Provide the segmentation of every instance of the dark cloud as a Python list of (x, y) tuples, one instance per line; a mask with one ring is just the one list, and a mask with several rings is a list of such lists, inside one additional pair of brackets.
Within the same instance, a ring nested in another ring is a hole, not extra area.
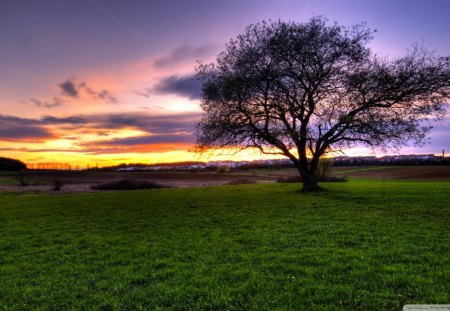
[[(148, 113), (125, 113), (123, 114), (99, 114), (59, 117), (47, 115), (36, 119), (23, 118), (12, 116), (0, 115), (0, 139), (6, 140), (32, 138), (55, 137), (52, 130), (57, 129), (67, 135), (67, 130), (71, 133), (79, 133), (82, 131), (103, 133), (109, 130), (132, 129), (139, 130), (151, 134), (151, 138), (144, 138), (149, 140), (147, 141), (173, 143), (176, 135), (179, 140), (186, 142), (192, 142), (193, 138), (190, 136), (194, 129), (194, 125), (200, 118), (200, 113), (185, 113), (169, 115), (156, 115)], [(140, 138), (136, 138), (137, 142)]]
[(54, 137), (53, 133), (48, 129), (39, 125), (39, 123), (31, 119), (26, 119), (10, 116), (4, 116), (0, 115), (0, 140), (41, 140), (45, 138), (50, 138)]
[(86, 83), (81, 83), (79, 86), (80, 89), (84, 89), (85, 90), (87, 94), (91, 95), (93, 99), (99, 99), (109, 103), (117, 103), (118, 101), (117, 97), (110, 91), (105, 89), (100, 91), (96, 91), (92, 89), (92, 88), (86, 85)]
[(180, 46), (171, 51), (168, 55), (160, 58), (154, 61), (153, 65), (158, 68), (160, 68), (188, 61), (194, 62), (200, 58), (206, 57), (212, 55), (218, 50), (218, 46), (213, 44), (202, 44), (204, 45), (194, 46), (186, 45)]
[(53, 138), (54, 134), (50, 130), (45, 127), (41, 126), (39, 121), (31, 119), (28, 119), (11, 116), (6, 116), (0, 115), (0, 140), (13, 141), (17, 140), (26, 141), (40, 141), (47, 138)]
[(27, 128), (32, 128), (36, 129), (41, 128), (45, 129), (48, 127), (55, 127), (60, 128), (63, 126), (70, 126), (70, 128), (79, 128), (88, 122), (82, 117), (78, 116), (63, 117), (45, 116), (38, 119), (21, 118), (13, 116), (0, 115), (0, 128), (9, 128), (13, 131), (14, 129)]
[(57, 97), (54, 97), (52, 101), (41, 101), (34, 98), (30, 98), (30, 102), (39, 107), (42, 107), (50, 109), (53, 108), (63, 105), (66, 102), (62, 99)]
[(201, 99), (201, 89), (202, 91), (201, 83), (195, 79), (193, 75), (185, 76), (179, 76), (173, 75), (168, 77), (167, 77), (157, 83), (152, 89), (152, 91), (158, 94), (170, 94), (177, 95), (191, 99)]
[(111, 114), (98, 114), (71, 116), (65, 117), (46, 116), (36, 119), (22, 118), (14, 116), (0, 115), (0, 125), (12, 127), (19, 126), (32, 126), (71, 125), (84, 126), (87, 128), (108, 129), (132, 128), (153, 133), (168, 133), (192, 131), (194, 125), (200, 118), (200, 113), (191, 113), (186, 113), (158, 115), (147, 113), (133, 113)]
[(96, 94), (96, 97), (107, 102), (113, 103), (117, 103), (118, 101), (114, 94), (111, 92), (107, 90), (102, 90)]
[(101, 100), (105, 102), (112, 103), (117, 103), (118, 100), (114, 93), (106, 89), (100, 90), (96, 90), (89, 86), (88, 86), (86, 82), (78, 82), (74, 80), (69, 79), (64, 82), (59, 84), (59, 86), (62, 91), (63, 95), (65, 95), (74, 98), (79, 98), (87, 95), (88, 98)]
[(76, 116), (65, 117), (61, 118), (62, 117), (47, 116), (43, 116), (40, 120), (41, 123), (46, 124), (52, 125), (52, 124), (56, 125), (61, 124), (71, 124), (78, 125), (86, 123), (86, 119), (82, 117)]
[(35, 148), (37, 149), (29, 148), (12, 148), (8, 147), (6, 148), (0, 148), (0, 151), (12, 151), (31, 152), (67, 152), (78, 153), (81, 151), (78, 149), (67, 149), (47, 148)]
[(170, 134), (168, 135), (163, 135), (141, 136), (133, 137), (116, 139), (107, 141), (102, 141), (97, 143), (106, 146), (125, 146), (148, 145), (154, 144), (173, 143), (179, 143), (183, 144), (190, 143), (195, 143), (195, 136), (192, 134)]
[(54, 136), (49, 130), (42, 128), (29, 126), (31, 127), (24, 127), (8, 128), (0, 127), (0, 139), (5, 140), (25, 139), (30, 140), (38, 138), (38, 139), (47, 138), (51, 138)]
[(37, 119), (20, 118), (20, 117), (5, 115), (0, 115), (0, 126), (4, 127), (25, 126), (30, 126), (39, 125), (40, 123), (41, 122)]
[[(84, 82), (78, 82), (74, 80), (69, 79), (64, 82), (59, 84), (59, 86), (62, 92), (63, 96), (74, 98), (83, 98), (99, 100), (109, 103), (117, 103), (118, 100), (114, 93), (106, 89), (98, 91), (89, 86)], [(58, 107), (67, 103), (65, 99), (60, 96), (59, 97), (55, 97), (51, 100), (40, 100), (35, 98), (31, 98), (27, 101), (22, 100), (21, 103), (26, 104), (31, 103), (38, 107), (41, 107), (49, 109), (53, 108)]]
[(200, 119), (200, 113), (181, 113), (183, 114), (163, 115), (141, 114), (126, 114), (104, 115), (94, 117), (97, 124), (105, 128), (118, 128), (129, 127), (152, 133), (161, 133), (168, 134), (178, 132), (189, 132), (193, 131), (194, 124)]
[(59, 86), (61, 89), (63, 94), (70, 97), (74, 97), (75, 98), (79, 96), (79, 85), (77, 85), (74, 81), (68, 80), (64, 82), (59, 84)]
[(187, 150), (186, 145), (170, 144), (163, 145), (145, 145), (131, 146), (109, 147), (99, 147), (87, 148), (83, 149), (83, 153), (91, 155), (117, 154), (132, 153), (156, 153), (174, 151)]

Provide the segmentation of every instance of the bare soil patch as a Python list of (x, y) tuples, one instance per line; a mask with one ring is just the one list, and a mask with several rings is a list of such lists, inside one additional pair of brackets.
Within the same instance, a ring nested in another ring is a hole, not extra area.
[[(100, 191), (91, 189), (92, 185), (124, 179), (148, 180), (169, 187), (193, 187), (232, 184), (244, 179), (254, 182), (267, 182), (274, 181), (275, 177), (265, 176), (253, 176), (234, 174), (201, 173), (179, 172), (112, 172), (90, 171), (30, 171), (26, 173), (27, 178), (34, 183), (39, 183), (23, 187), (18, 185), (0, 185), (0, 190), (9, 191), (29, 191), (33, 192), (62, 193), (97, 192)], [(59, 179), (63, 184), (60, 191), (56, 191), (52, 190), (52, 182)], [(4, 177), (13, 178), (10, 174), (0, 175), (0, 178)]]

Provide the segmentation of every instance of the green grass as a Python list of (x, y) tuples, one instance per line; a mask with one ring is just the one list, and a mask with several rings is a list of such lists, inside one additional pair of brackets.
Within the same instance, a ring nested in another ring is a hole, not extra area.
[(295, 191), (301, 186), (294, 184), (261, 184), (183, 189), (167, 189), (75, 195), (15, 194), (0, 193), (0, 309), (41, 310), (87, 309), (100, 310), (312, 310), (400, 310), (405, 303), (449, 303), (450, 251), (449, 219), (450, 183), (379, 181), (355, 181), (344, 183), (323, 184), (327, 191), (314, 194), (301, 194)]
[(0, 185), (18, 185), (19, 183), (17, 177), (18, 172), (16, 171), (1, 171), (0, 169)]
[(11, 178), (5, 178), (1, 177), (0, 180), (0, 185), (17, 185), (19, 184), (18, 180)]
[(368, 166), (350, 167), (352, 168), (345, 167), (341, 166), (343, 167), (335, 167), (333, 173), (338, 174), (347, 174), (363, 172), (392, 168), (396, 168), (396, 166)]
[(19, 186), (20, 185), (19, 176), (21, 174), (26, 177), (25, 180), (26, 181), (28, 185), (37, 185), (48, 184), (48, 182), (31, 178), (31, 177), (27, 172), (23, 173), (14, 171), (0, 171), (0, 185), (15, 185)]

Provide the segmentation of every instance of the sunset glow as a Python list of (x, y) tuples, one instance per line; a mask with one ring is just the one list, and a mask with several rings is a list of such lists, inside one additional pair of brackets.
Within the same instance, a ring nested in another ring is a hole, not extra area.
[[(201, 155), (191, 151), (195, 143), (194, 127), (201, 117), (200, 100), (202, 87), (193, 79), (197, 60), (211, 63), (224, 48), (227, 41), (242, 32), (246, 25), (266, 19), (305, 21), (315, 14), (320, 14), (345, 26), (366, 21), (369, 27), (378, 29), (371, 46), (375, 52), (387, 57), (395, 57), (402, 54), (415, 43), (423, 41), (442, 55), (450, 55), (450, 22), (447, 16), (450, 8), (448, 1), (419, 2), (399, 1), (356, 2), (352, 1), (272, 1), (256, 2), (222, 1), (216, 2), (194, 1), (136, 1), (132, 2), (97, 0), (63, 2), (59, 1), (7, 1), (0, 6), (0, 34), (3, 39), (0, 57), (0, 156), (16, 158), (28, 163), (55, 162), (65, 163), (82, 168), (95, 165), (104, 166), (126, 163), (152, 163), (181, 161), (246, 160), (274, 157), (260, 154), (258, 150), (247, 150), (236, 154), (220, 151), (207, 155)], [(441, 154), (443, 149), (450, 151), (450, 118), (435, 124), (430, 134), (430, 143), (422, 147), (403, 148), (398, 153), (426, 153)], [(379, 155), (392, 152), (360, 147), (342, 151), (347, 155)]]

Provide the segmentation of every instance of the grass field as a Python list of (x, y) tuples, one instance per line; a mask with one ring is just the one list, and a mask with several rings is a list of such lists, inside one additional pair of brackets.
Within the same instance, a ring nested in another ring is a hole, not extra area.
[(54, 310), (70, 309), (125, 310), (141, 309), (156, 310), (399, 310), (405, 303), (449, 303), (450, 265), (450, 239), (449, 222), (450, 182), (435, 182), (361, 181), (323, 184), (327, 191), (314, 194), (299, 194), (297, 184), (262, 184), (67, 195), (0, 193), (0, 309), (27, 310), (31, 309)]

